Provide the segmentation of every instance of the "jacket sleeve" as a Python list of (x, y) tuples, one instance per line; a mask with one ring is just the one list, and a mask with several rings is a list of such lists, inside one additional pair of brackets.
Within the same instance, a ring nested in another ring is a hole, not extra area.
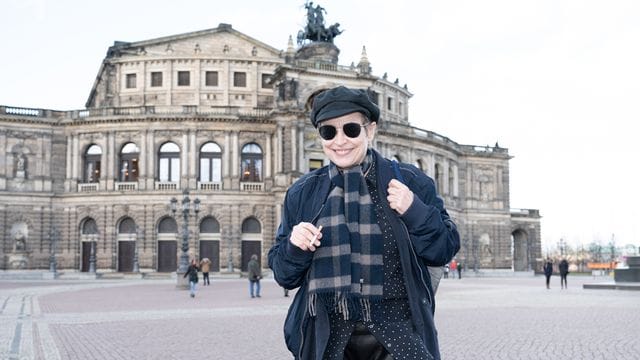
[(303, 282), (313, 257), (313, 252), (308, 251), (304, 251), (291, 244), (289, 240), (293, 226), (300, 222), (295, 215), (299, 214), (300, 204), (300, 191), (290, 190), (286, 195), (283, 208), (282, 221), (277, 231), (274, 246), (270, 249), (268, 257), (269, 266), (272, 270), (276, 281), (279, 285), (287, 289), (293, 289), (299, 287)]
[(443, 200), (437, 195), (435, 185), (432, 179), (421, 173), (415, 175), (407, 185), (414, 193), (413, 203), (401, 217), (407, 227), (413, 245), (417, 255), (423, 259), (428, 266), (443, 266), (449, 262), (460, 249), (460, 240), (456, 225), (450, 218), (444, 207)]

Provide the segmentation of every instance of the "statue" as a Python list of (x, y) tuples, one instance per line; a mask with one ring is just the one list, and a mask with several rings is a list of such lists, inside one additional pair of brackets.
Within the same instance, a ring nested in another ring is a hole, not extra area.
[(339, 30), (340, 23), (333, 24), (329, 28), (325, 28), (324, 19), (324, 13), (326, 13), (325, 9), (319, 5), (313, 6), (313, 2), (305, 3), (305, 8), (307, 11), (307, 23), (306, 27), (298, 32), (297, 39), (298, 44), (301, 45), (307, 39), (313, 42), (324, 42), (333, 43), (333, 39), (338, 35), (342, 33), (342, 30)]
[(14, 252), (22, 252), (26, 251), (26, 237), (22, 231), (18, 230), (14, 235)]

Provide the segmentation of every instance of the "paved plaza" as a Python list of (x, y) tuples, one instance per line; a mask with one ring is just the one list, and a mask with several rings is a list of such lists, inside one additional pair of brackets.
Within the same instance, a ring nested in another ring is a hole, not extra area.
[[(283, 291), (270, 279), (263, 280), (262, 298), (251, 299), (248, 295), (248, 281), (244, 279), (213, 279), (210, 286), (200, 287), (194, 299), (189, 298), (188, 291), (175, 289), (175, 280), (100, 280), (0, 281), (0, 359), (281, 359), (291, 359), (283, 341), (282, 324), (292, 297), (283, 297)], [(544, 277), (510, 278), (483, 278), (443, 279), (437, 297), (436, 321), (439, 331), (443, 359), (640, 359), (640, 291), (582, 289), (582, 284), (610, 280), (605, 278), (569, 276), (569, 290), (561, 290), (557, 276), (550, 291), (544, 287)]]

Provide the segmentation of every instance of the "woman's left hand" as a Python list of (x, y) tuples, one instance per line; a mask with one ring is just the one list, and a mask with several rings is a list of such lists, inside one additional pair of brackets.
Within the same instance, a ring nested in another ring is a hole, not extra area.
[(412, 204), (414, 195), (412, 191), (405, 185), (401, 182), (393, 178), (389, 183), (387, 200), (389, 201), (390, 207), (401, 215), (405, 213)]

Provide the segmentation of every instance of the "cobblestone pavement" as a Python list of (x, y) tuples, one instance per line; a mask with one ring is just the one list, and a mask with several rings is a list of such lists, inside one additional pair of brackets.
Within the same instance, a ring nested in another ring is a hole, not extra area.
[[(187, 291), (175, 289), (175, 280), (0, 281), (0, 359), (176, 359), (189, 358), (222, 359), (292, 359), (283, 342), (282, 326), (291, 297), (284, 297), (282, 290), (270, 279), (263, 280), (262, 298), (249, 299), (247, 279), (212, 279), (210, 287), (199, 286), (197, 296), (191, 300)], [(569, 276), (569, 290), (561, 290), (557, 284), (547, 291), (542, 277), (528, 278), (481, 278), (443, 279), (437, 297), (436, 317), (443, 359), (638, 359), (640, 355), (640, 291), (582, 290), (582, 283), (599, 281), (588, 277)]]

